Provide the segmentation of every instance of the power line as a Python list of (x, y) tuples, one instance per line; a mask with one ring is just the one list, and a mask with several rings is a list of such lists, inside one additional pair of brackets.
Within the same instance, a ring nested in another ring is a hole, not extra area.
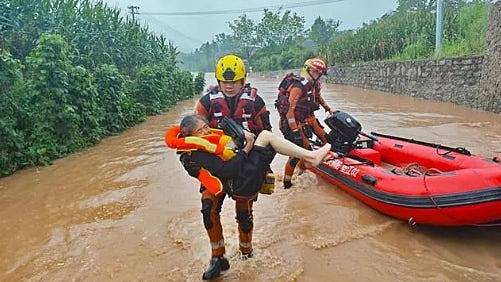
[(207, 15), (230, 14), (245, 13), (256, 12), (260, 12), (266, 9), (286, 9), (293, 8), (310, 6), (326, 4), (338, 2), (343, 2), (347, 0), (315, 0), (317, 1), (298, 2), (286, 4), (278, 5), (267, 6), (252, 8), (236, 9), (224, 10), (202, 11), (180, 12), (143, 12), (140, 14), (147, 15), (157, 15), (180, 16), (188, 16)]
[(199, 45), (203, 43), (203, 41), (196, 39), (185, 34), (174, 28), (166, 23), (159, 20), (153, 16), (149, 15), (147, 15), (146, 20), (144, 17), (143, 20), (147, 23), (151, 21), (156, 24), (157, 27), (160, 28), (164, 29), (173, 33), (181, 37)]

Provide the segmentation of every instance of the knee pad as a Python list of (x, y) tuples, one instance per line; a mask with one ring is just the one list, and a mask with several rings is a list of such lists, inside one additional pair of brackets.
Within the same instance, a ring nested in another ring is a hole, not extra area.
[(203, 220), (204, 226), (207, 230), (211, 228), (213, 226), (210, 215), (211, 215), (211, 211), (213, 204), (212, 200), (208, 199), (203, 199), (202, 202), (202, 207), (201, 212), (203, 216)]
[(218, 214), (221, 213), (222, 209), (222, 207), (225, 197), (223, 197), (225, 196), (221, 197), (218, 199), (217, 206), (217, 210)]
[(252, 230), (253, 226), (253, 216), (247, 211), (237, 211), (237, 213), (236, 218), (239, 224), (241, 229), (244, 233), (248, 233)]

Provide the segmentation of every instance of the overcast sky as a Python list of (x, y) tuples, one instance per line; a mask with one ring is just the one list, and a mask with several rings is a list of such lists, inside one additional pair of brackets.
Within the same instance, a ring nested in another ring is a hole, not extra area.
[[(239, 14), (225, 14), (223, 15), (183, 16), (163, 16), (139, 15), (140, 19), (147, 23), (154, 31), (163, 33), (178, 46), (181, 51), (192, 51), (204, 42), (212, 40), (215, 34), (224, 32), (229, 33), (228, 23), (236, 18)], [(316, 17), (331, 18), (342, 21), (340, 29), (351, 29), (359, 27), (363, 23), (379, 17), (386, 13), (395, 9), (397, 5), (397, 0), (346, 0), (338, 2), (306, 7), (291, 8), (291, 10), (305, 17), (306, 27), (310, 27)], [(124, 11), (128, 11), (126, 7), (130, 5), (140, 6), (139, 12), (171, 12), (204, 11), (252, 8), (302, 2), (306, 2), (310, 0), (281, 0), (277, 1), (263, 0), (213, 0), (209, 1), (204, 0), (103, 0), (111, 5), (119, 7)], [(261, 11), (247, 14), (256, 21), (263, 16)]]

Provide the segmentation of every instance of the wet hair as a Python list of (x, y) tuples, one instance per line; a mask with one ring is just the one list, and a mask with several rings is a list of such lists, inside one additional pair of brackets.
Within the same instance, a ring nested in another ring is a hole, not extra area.
[(182, 120), (180, 124), (180, 128), (181, 132), (180, 133), (180, 137), (184, 137), (192, 135), (194, 130), (195, 130), (197, 125), (199, 121), (204, 121), (202, 122), (208, 123), (208, 121), (205, 117), (195, 114), (190, 114), (192, 115), (185, 116)]

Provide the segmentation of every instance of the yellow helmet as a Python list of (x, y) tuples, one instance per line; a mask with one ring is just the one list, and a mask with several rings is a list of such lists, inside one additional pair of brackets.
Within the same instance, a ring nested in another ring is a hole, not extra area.
[(220, 58), (217, 63), (215, 67), (215, 76), (218, 81), (230, 82), (231, 81), (237, 81), (246, 78), (246, 74), (245, 65), (243, 61), (240, 57), (233, 55), (227, 55)]

